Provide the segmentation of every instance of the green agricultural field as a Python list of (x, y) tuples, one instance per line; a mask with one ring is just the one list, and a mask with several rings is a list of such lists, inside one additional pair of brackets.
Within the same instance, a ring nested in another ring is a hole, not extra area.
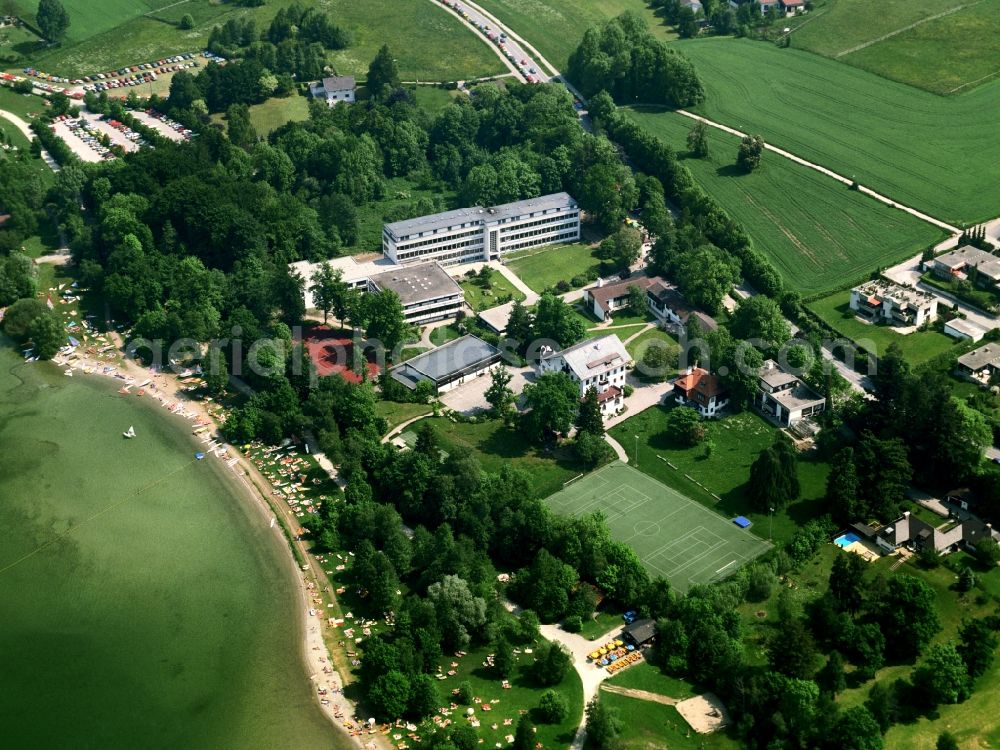
[[(775, 439), (777, 430), (755, 413), (747, 412), (706, 422), (707, 438), (715, 445), (710, 456), (706, 457), (704, 444), (689, 448), (676, 446), (665, 433), (665, 419), (671, 405), (648, 409), (613, 427), (609, 432), (623, 447), (636, 467), (666, 485), (730, 518), (743, 514), (753, 522), (752, 531), (766, 540), (771, 533), (768, 514), (754, 511), (745, 496), (745, 486), (749, 478), (750, 465)], [(803, 496), (785, 510), (773, 515), (773, 537), (776, 542), (786, 541), (807, 521), (823, 511), (817, 502), (824, 496), (828, 465), (800, 455), (799, 476)]]
[(487, 10), (531, 44), (552, 64), (561, 70), (565, 68), (570, 55), (588, 27), (600, 24), (626, 11), (631, 11), (644, 17), (654, 34), (661, 39), (676, 39), (674, 32), (665, 26), (644, 0), (480, 0), (476, 3)]
[[(204, 49), (212, 28), (234, 18), (252, 17), (262, 29), (280, 8), (291, 4), (296, 0), (271, 0), (258, 8), (246, 8), (204, 0), (189, 0), (174, 5), (168, 0), (101, 0), (100, 5), (110, 9), (91, 18), (92, 0), (65, 0), (72, 19), (66, 43), (58, 47), (33, 53), (30, 60), (38, 67), (52, 73), (77, 76), (155, 59), (162, 56)], [(403, 80), (450, 80), (492, 75), (506, 70), (493, 50), (442, 9), (425, 0), (328, 0), (320, 4), (355, 35), (351, 47), (330, 54), (330, 61), (339, 73), (364, 76), (371, 61), (381, 44), (388, 44), (395, 54)], [(186, 32), (175, 25), (186, 12), (193, 16), (196, 27)], [(74, 8), (87, 8), (87, 18), (80, 21), (74, 13)], [(141, 15), (162, 7), (150, 17)]]
[(910, 363), (919, 364), (959, 347), (959, 343), (943, 333), (936, 331), (918, 331), (905, 335), (901, 335), (888, 326), (868, 324), (860, 321), (855, 315), (845, 316), (849, 309), (849, 292), (840, 292), (812, 302), (808, 307), (828, 324), (843, 336), (857, 343), (860, 347), (877, 355), (883, 354), (892, 343), (897, 343)]
[(706, 102), (697, 109), (701, 114), (741, 130), (760, 134), (768, 141), (836, 171), (894, 199), (953, 224), (979, 222), (996, 216), (1000, 205), (1000, 183), (995, 178), (995, 165), (1000, 162), (1000, 139), (996, 138), (995, 112), (1000, 108), (1000, 81), (993, 81), (956, 96), (940, 97), (816, 55), (745, 40), (717, 38), (679, 42), (677, 47), (695, 63), (706, 89)]
[(554, 245), (513, 253), (507, 256), (505, 262), (524, 283), (533, 290), (540, 293), (562, 281), (568, 282), (575, 276), (586, 275), (588, 271), (599, 272), (601, 261), (596, 257), (597, 247), (578, 243), (574, 244)]
[[(150, 13), (164, 6), (171, 4), (174, 0), (86, 0), (61, 0), (69, 16), (70, 22), (66, 35), (66, 43), (79, 42), (119, 26), (128, 21)], [(30, 22), (34, 22), (38, 3), (33, 0), (15, 0), (14, 4), (18, 9), (18, 13)]]
[(889, 78), (942, 94), (983, 83), (1000, 72), (997, 55), (1000, 50), (1000, 3), (996, 0), (887, 0), (878, 4), (857, 0), (831, 0), (791, 34), (791, 46), (833, 58)]
[[(789, 287), (806, 295), (837, 289), (866, 278), (875, 268), (887, 266), (916, 254), (945, 235), (943, 231), (910, 215), (865, 196), (816, 171), (771, 152), (765, 152), (760, 169), (747, 175), (734, 166), (739, 138), (710, 127), (709, 132), (710, 153), (707, 159), (685, 158), (684, 162), (699, 184), (747, 229), (756, 246), (772, 261)], [(694, 123), (688, 118), (666, 111), (629, 111), (631, 118), (682, 154), (686, 153), (686, 136)]]
[(951, 94), (973, 88), (1000, 75), (1000, 0), (986, 0), (973, 3), (950, 15), (934, 19), (876, 44), (842, 57), (843, 61), (894, 80), (920, 87), (939, 94)]

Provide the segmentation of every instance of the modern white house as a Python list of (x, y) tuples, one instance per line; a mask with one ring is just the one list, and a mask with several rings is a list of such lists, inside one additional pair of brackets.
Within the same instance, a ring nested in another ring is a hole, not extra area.
[(464, 294), (461, 288), (438, 263), (429, 262), (405, 266), (398, 265), (385, 258), (360, 262), (351, 257), (343, 257), (317, 263), (302, 261), (290, 264), (290, 268), (303, 278), (303, 295), (306, 309), (314, 309), (316, 305), (313, 293), (315, 275), (325, 263), (342, 272), (342, 279), (349, 287), (365, 293), (378, 293), (384, 290), (391, 290), (399, 296), (407, 323), (418, 325), (455, 317), (464, 305)]
[(787, 372), (774, 360), (766, 360), (758, 374), (758, 389), (754, 401), (755, 406), (766, 416), (775, 421), (779, 426), (790, 427), (803, 419), (825, 411), (825, 399), (814, 391), (794, 374)]
[(686, 372), (672, 382), (673, 392), (677, 404), (695, 408), (703, 418), (713, 418), (729, 403), (729, 396), (718, 377), (699, 367), (688, 367)]
[(575, 200), (564, 192), (492, 207), (474, 206), (387, 224), (383, 227), (382, 246), (384, 255), (396, 263), (403, 264), (433, 260), (445, 265), (494, 260), (507, 252), (551, 244), (577, 241), (580, 236), (580, 210)]
[(877, 279), (852, 288), (850, 296), (850, 308), (862, 318), (870, 322), (885, 322), (892, 325), (907, 326), (920, 326), (937, 318), (937, 307), (938, 301), (935, 295), (912, 288), (904, 287), (884, 279)]
[(319, 82), (310, 85), (310, 93), (313, 98), (324, 100), (329, 108), (341, 103), (355, 103), (356, 82), (354, 76), (337, 76), (335, 77), (325, 77)]
[(615, 334), (588, 339), (559, 352), (549, 351), (543, 353), (536, 367), (539, 376), (548, 372), (565, 372), (578, 385), (581, 399), (591, 387), (597, 389), (602, 414), (606, 416), (618, 412), (624, 406), (624, 389), (627, 371), (631, 364), (631, 359), (624, 345)]

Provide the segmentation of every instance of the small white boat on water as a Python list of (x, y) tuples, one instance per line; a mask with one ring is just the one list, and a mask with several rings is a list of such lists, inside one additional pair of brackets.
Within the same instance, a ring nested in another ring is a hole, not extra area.
[(134, 426), (130, 426), (127, 431), (124, 432), (122, 436), (127, 439), (135, 438), (136, 434)]

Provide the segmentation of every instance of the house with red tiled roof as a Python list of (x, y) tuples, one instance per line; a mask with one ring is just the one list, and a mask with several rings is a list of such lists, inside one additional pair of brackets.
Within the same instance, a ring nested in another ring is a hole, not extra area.
[(777, 5), (786, 15), (792, 15), (805, 9), (805, 0), (778, 0)]
[(689, 367), (685, 373), (672, 382), (674, 398), (678, 404), (695, 408), (703, 418), (714, 418), (728, 404), (729, 396), (718, 377), (699, 367)]

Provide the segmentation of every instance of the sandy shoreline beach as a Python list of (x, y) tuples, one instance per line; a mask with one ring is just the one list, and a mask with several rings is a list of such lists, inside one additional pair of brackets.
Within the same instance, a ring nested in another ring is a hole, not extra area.
[[(120, 394), (125, 398), (132, 396), (155, 402), (171, 413), (185, 419), (193, 426), (191, 437), (194, 448), (205, 455), (205, 460), (220, 462), (217, 468), (237, 489), (259, 511), (263, 523), (267, 523), (284, 549), (295, 577), (299, 606), (296, 621), (301, 629), (301, 657), (314, 699), (344, 745), (370, 750), (383, 743), (377, 740), (382, 734), (355, 721), (356, 706), (343, 696), (343, 681), (322, 633), (327, 625), (323, 595), (335, 602), (332, 586), (320, 564), (309, 555), (307, 545), (295, 534), (300, 524), (288, 507), (272, 502), (273, 487), (248, 457), (222, 439), (219, 430), (225, 419), (222, 407), (211, 401), (202, 401), (189, 397), (183, 375), (153, 371), (129, 359), (117, 356), (113, 363), (101, 358), (95, 348), (76, 347), (72, 352), (59, 353), (51, 362), (68, 374), (101, 376), (121, 382)], [(108, 339), (114, 343), (114, 352), (120, 355), (123, 344), (121, 337), (113, 332)]]

